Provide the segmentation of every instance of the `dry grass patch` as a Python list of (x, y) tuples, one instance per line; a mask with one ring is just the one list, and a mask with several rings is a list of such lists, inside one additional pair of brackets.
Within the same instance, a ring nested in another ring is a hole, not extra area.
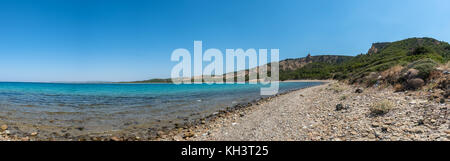
[(402, 84), (395, 84), (394, 87), (393, 86), (395, 92), (399, 92), (404, 91), (404, 88)]
[(382, 72), (381, 73), (380, 75), (383, 80), (388, 83), (393, 83), (397, 82), (400, 77), (401, 77), (401, 72), (402, 74), (403, 67), (399, 65), (395, 65), (397, 66), (392, 67), (389, 69)]
[(450, 70), (450, 61), (445, 64), (439, 65), (437, 69), (442, 70), (446, 70), (446, 71)]
[(387, 113), (391, 110), (392, 110), (394, 106), (393, 103), (387, 100), (382, 100), (384, 101), (378, 102), (372, 105), (369, 109), (371, 114), (375, 116), (383, 115)]
[(333, 91), (335, 92), (333, 93), (339, 93), (345, 90), (343, 89), (345, 88), (341, 87), (338, 83), (333, 83), (332, 85), (331, 83), (327, 89)]

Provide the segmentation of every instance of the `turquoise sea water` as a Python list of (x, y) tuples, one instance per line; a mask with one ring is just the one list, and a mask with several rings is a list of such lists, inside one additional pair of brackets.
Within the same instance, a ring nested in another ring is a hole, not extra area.
[[(81, 84), (59, 83), (22, 83), (0, 82), (0, 122), (22, 125), (69, 129), (73, 127), (83, 127), (83, 132), (102, 132), (110, 130), (120, 130), (128, 127), (143, 125), (149, 128), (158, 128), (170, 123), (187, 121), (206, 116), (225, 108), (241, 103), (245, 103), (262, 97), (259, 89), (264, 85), (240, 84), (216, 84), (212, 85), (202, 84), (186, 84), (182, 85), (166, 84)], [(321, 84), (316, 82), (291, 82), (287, 83), (280, 83), (280, 92), (298, 89)]]

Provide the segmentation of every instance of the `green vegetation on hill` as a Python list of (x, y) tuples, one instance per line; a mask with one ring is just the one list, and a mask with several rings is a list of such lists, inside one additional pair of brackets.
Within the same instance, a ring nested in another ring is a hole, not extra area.
[(450, 45), (446, 42), (439, 41), (431, 38), (411, 38), (390, 43), (383, 43), (382, 47), (378, 49), (374, 45), (370, 51), (377, 51), (366, 54), (362, 54), (342, 63), (311, 63), (299, 69), (291, 71), (280, 71), (280, 80), (299, 79), (328, 79), (332, 78), (337, 79), (349, 79), (351, 83), (363, 81), (363, 78), (367, 76), (372, 72), (380, 72), (397, 65), (406, 66), (413, 62), (420, 60), (429, 59), (438, 63), (445, 63), (449, 61), (450, 57)]
[(310, 63), (299, 69), (291, 71), (280, 71), (280, 80), (288, 80), (293, 79), (291, 80), (308, 79), (327, 79), (332, 77), (333, 69), (335, 65), (319, 62), (315, 63)]

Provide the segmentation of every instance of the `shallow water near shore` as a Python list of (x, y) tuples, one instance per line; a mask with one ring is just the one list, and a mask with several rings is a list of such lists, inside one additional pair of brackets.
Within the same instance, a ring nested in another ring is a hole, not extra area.
[[(38, 132), (41, 137), (52, 137), (90, 135), (102, 135), (110, 133), (133, 133), (137, 135), (158, 129), (170, 127), (174, 124), (202, 118), (229, 107), (242, 103), (247, 103), (262, 97), (260, 93), (261, 84), (216, 84), (212, 85), (202, 84), (186, 84), (182, 85), (166, 84), (81, 84), (59, 83), (22, 83), (0, 82), (0, 123), (11, 125), (11, 133), (21, 135)], [(322, 84), (321, 82), (281, 82), (280, 87), (280, 93)]]

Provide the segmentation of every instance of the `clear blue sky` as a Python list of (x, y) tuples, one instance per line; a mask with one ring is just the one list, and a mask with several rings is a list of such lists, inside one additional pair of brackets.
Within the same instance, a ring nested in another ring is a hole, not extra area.
[(58, 0), (1, 0), (0, 8), (0, 81), (116, 81), (139, 80), (160, 77), (169, 77), (171, 69), (176, 63), (170, 61), (170, 55), (173, 50), (179, 48), (187, 48), (192, 49), (194, 40), (202, 40), (205, 48), (218, 48), (223, 51), (227, 48), (280, 48), (280, 59), (303, 57), (309, 52), (313, 55), (329, 54), (352, 55), (366, 53), (372, 42), (394, 41), (412, 37), (431, 37), (445, 41), (450, 41), (450, 0), (309, 0), (305, 1), (295, 0), (187, 0), (183, 1), (161, 0), (136, 1)]

